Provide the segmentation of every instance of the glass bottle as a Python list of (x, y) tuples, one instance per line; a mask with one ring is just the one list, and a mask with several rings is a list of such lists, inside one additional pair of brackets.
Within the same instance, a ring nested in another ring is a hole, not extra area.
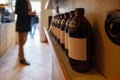
[(70, 27), (68, 33), (69, 31), (68, 47), (69, 51), (68, 55), (70, 64), (73, 70), (77, 71), (78, 72), (85, 73), (83, 72), (88, 72), (92, 67), (92, 57), (90, 42), (91, 44), (90, 40), (91, 34), (91, 26), (89, 22), (85, 16), (84, 15), (84, 8), (76, 8), (75, 11), (75, 16), (72, 20), (70, 24)]
[(64, 17), (62, 21), (61, 20), (61, 24), (60, 29), (61, 29), (60, 34), (60, 44), (62, 49), (65, 50), (65, 31), (64, 30), (66, 26), (66, 21), (68, 20), (69, 16), (70, 13), (68, 12), (67, 11), (64, 15)]
[(54, 30), (55, 40), (57, 40), (57, 29), (58, 31), (57, 26), (58, 25), (57, 22), (59, 19), (59, 15), (56, 15), (55, 23), (54, 28)]
[(55, 39), (56, 38), (56, 34), (55, 36), (56, 32), (56, 28), (55, 25), (56, 27), (57, 15), (55, 15), (54, 18), (52, 29), (52, 33)]
[(55, 17), (54, 15), (51, 23), (51, 33), (54, 37), (54, 33), (53, 35), (54, 32), (54, 28), (55, 22)]
[(64, 17), (64, 14), (60, 14), (59, 17), (60, 17), (58, 21), (57, 22), (57, 29), (58, 27), (57, 34), (57, 41), (60, 45), (60, 30), (61, 22)]
[(56, 26), (56, 39), (58, 42), (58, 35), (59, 27), (57, 26), (61, 25), (59, 23), (60, 17), (60, 13), (57, 17)]
[(70, 23), (70, 22), (75, 16), (75, 11), (70, 11), (70, 16), (68, 20), (67, 20), (65, 25), (66, 25), (64, 32), (65, 30), (65, 52), (67, 55), (68, 57), (68, 30)]

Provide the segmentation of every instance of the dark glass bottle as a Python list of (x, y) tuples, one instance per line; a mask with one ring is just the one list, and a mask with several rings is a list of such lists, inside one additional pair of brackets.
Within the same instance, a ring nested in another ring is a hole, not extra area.
[(69, 18), (66, 22), (66, 26), (64, 32), (65, 30), (65, 52), (67, 55), (68, 57), (68, 30), (70, 23), (70, 22), (75, 16), (75, 11), (70, 11), (70, 17)]
[(55, 19), (55, 15), (52, 20), (51, 31), (51, 33), (54, 37), (54, 31)]
[(57, 15), (56, 27), (56, 39), (58, 42), (58, 36), (59, 26), (58, 28), (59, 25), (60, 15), (61, 14)]
[(54, 26), (58, 25), (56, 23), (57, 19), (57, 15), (55, 15), (54, 18), (52, 29), (52, 32), (55, 39), (56, 37), (55, 33), (56, 35), (56, 27)]
[(60, 44), (62, 49), (64, 50), (65, 48), (65, 31), (64, 31), (66, 24), (66, 22), (69, 17), (69, 12), (66, 12), (64, 15), (64, 17), (62, 21), (61, 20), (61, 24), (60, 29), (61, 29), (60, 34)]
[(84, 73), (85, 72), (89, 71), (92, 67), (92, 57), (90, 42), (91, 44), (90, 40), (91, 34), (91, 26), (89, 22), (85, 16), (84, 15), (84, 8), (76, 8), (75, 12), (75, 16), (72, 20), (70, 25), (69, 32), (68, 46), (69, 52), (68, 57), (69, 55), (69, 61), (72, 68), (73, 69), (78, 72)]
[(57, 26), (58, 24), (57, 23), (59, 19), (59, 15), (56, 15), (55, 23), (54, 30), (55, 40), (57, 40), (57, 29), (58, 31)]
[(60, 30), (61, 22), (64, 17), (64, 14), (60, 14), (59, 17), (60, 17), (58, 21), (57, 22), (57, 29), (58, 27), (57, 34), (57, 41), (60, 45)]

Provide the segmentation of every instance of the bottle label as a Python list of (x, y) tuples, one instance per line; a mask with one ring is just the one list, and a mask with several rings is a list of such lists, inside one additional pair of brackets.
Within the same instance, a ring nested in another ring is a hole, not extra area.
[(57, 29), (56, 31), (57, 28), (55, 26), (54, 31), (55, 37), (56, 35)]
[(56, 36), (58, 40), (58, 28), (56, 28)]
[(65, 40), (64, 35), (65, 35), (63, 30), (61, 30), (60, 33), (60, 43), (63, 43), (64, 45), (64, 38)]
[(60, 38), (60, 29), (58, 27), (57, 34), (59, 40)]
[(65, 33), (65, 48), (68, 49), (68, 33)]
[(56, 35), (54, 34), (55, 28), (56, 27), (53, 27), (53, 34)]
[(85, 38), (78, 38), (68, 37), (68, 46), (69, 54), (68, 54), (70, 58), (77, 60), (86, 61), (87, 59), (87, 50), (86, 52), (87, 48), (86, 46), (87, 44), (86, 43), (87, 39)]

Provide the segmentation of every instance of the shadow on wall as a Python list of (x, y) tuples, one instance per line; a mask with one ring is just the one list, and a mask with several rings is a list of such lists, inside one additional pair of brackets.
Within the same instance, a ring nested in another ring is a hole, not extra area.
[[(103, 54), (104, 50), (103, 42), (102, 35), (100, 33), (100, 28), (99, 30), (100, 26), (96, 16), (100, 16), (99, 15), (95, 15), (93, 16), (92, 14), (93, 20), (93, 46), (94, 44), (93, 48), (93, 52), (95, 56), (94, 59), (95, 57), (95, 64), (94, 62), (96, 69), (97, 67), (97, 69), (101, 74), (101, 70), (104, 70), (104, 60), (103, 62), (104, 58), (104, 52)], [(99, 50), (98, 51), (98, 49), (99, 49)]]

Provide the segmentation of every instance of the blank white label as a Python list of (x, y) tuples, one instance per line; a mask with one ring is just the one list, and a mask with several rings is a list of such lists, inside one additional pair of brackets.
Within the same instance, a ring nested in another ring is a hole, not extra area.
[(60, 38), (60, 29), (57, 30), (57, 36), (59, 40)]
[(65, 44), (64, 43), (65, 36), (63, 35), (65, 35), (63, 30), (61, 30), (60, 35), (60, 43), (61, 43)]
[(65, 33), (65, 48), (68, 49), (68, 33)]
[(86, 49), (87, 51), (86, 42), (86, 38), (75, 38), (69, 37), (68, 40), (68, 46), (69, 54), (68, 54), (70, 58), (72, 58), (78, 60), (86, 61), (87, 59), (87, 55), (86, 51), (87, 53)]

